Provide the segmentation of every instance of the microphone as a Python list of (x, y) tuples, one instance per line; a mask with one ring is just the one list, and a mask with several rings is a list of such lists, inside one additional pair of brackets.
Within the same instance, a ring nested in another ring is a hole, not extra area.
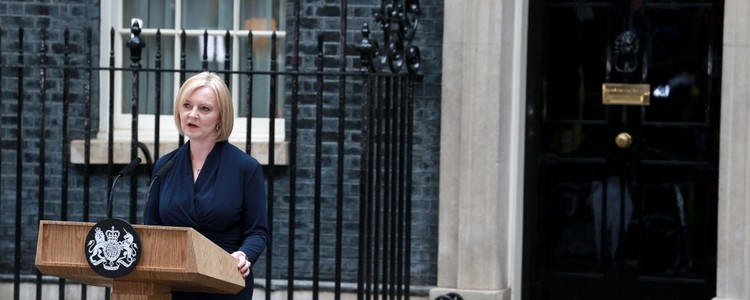
[(112, 207), (114, 191), (115, 184), (120, 177), (125, 176), (132, 172), (141, 162), (141, 158), (137, 157), (132, 161), (120, 171), (118, 173), (112, 183), (107, 205), (107, 218), (110, 219), (112, 218)]
[[(170, 159), (165, 164), (159, 171), (157, 171), (149, 185), (148, 192), (146, 197), (147, 201), (147, 203), (145, 207), (146, 211), (148, 210), (148, 202), (150, 198), (150, 194), (154, 183), (168, 172), (174, 164), (174, 160)], [(144, 220), (145, 218), (145, 212), (144, 214)]]

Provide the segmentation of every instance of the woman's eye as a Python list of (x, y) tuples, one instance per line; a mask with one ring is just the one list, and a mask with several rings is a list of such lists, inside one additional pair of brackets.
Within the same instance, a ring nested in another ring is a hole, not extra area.
[(206, 112), (210, 111), (210, 108), (206, 107), (201, 107), (201, 110)]

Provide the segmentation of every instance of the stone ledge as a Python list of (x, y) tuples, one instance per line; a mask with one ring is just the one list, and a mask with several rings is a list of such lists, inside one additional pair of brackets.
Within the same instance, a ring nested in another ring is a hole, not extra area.
[[(108, 142), (104, 139), (92, 139), (90, 146), (91, 155), (90, 160), (91, 164), (108, 164)], [(114, 164), (128, 164), (131, 160), (130, 158), (131, 140), (115, 140), (113, 143), (113, 156)], [(269, 159), (268, 155), (270, 142), (253, 141), (251, 145), (251, 155), (255, 158), (263, 165), (268, 165)], [(72, 140), (70, 147), (71, 155), (70, 159), (72, 164), (83, 164), (85, 156), (84, 140)], [(274, 165), (288, 165), (288, 143), (285, 141), (275, 143), (274, 154)], [(175, 141), (160, 141), (159, 148), (160, 156), (164, 155), (177, 148), (179, 142)], [(154, 141), (141, 141), (147, 147), (153, 160)], [(245, 149), (245, 141), (240, 141), (230, 140), (230, 142), (241, 149)], [(146, 164), (144, 153), (139, 150), (139, 155)]]

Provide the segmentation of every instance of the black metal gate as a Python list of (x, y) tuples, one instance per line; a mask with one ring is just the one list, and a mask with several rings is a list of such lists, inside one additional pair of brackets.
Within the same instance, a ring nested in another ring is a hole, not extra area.
[[(412, 1), (382, 1), (376, 20), (384, 31), (376, 35), (384, 41), (382, 49), (372, 40), (368, 24), (363, 25), (361, 40), (353, 42), (347, 41), (347, 15), (341, 15), (341, 30), (335, 47), (339, 57), (326, 52), (324, 45), (332, 41), (318, 35), (317, 58), (313, 67), (300, 64), (300, 21), (293, 20), (289, 45), (291, 65), (280, 71), (276, 63), (281, 51), (274, 34), (271, 70), (253, 70), (252, 53), (247, 54), (246, 70), (231, 70), (228, 56), (224, 69), (210, 70), (226, 76), (237, 75), (247, 82), (264, 75), (270, 78), (270, 91), (286, 85), (285, 102), (288, 154), (288, 165), (276, 165), (273, 118), (269, 118), (270, 137), (266, 172), (271, 238), (262, 259), (255, 268), (256, 286), (265, 288), (267, 300), (275, 289), (286, 289), (288, 299), (293, 299), (295, 290), (310, 288), (315, 299), (321, 291), (321, 282), (329, 282), (338, 300), (343, 292), (355, 292), (362, 298), (385, 294), (392, 298), (409, 298), (413, 293), (410, 287), (411, 203), (414, 85), (419, 83), (420, 54), (418, 48), (411, 45), (418, 24), (419, 2)], [(151, 167), (158, 157), (160, 137), (157, 124), (153, 149), (139, 139), (139, 77), (149, 73), (156, 74), (172, 73), (184, 80), (190, 74), (208, 69), (204, 54), (202, 70), (160, 68), (160, 44), (145, 46), (140, 38), (140, 28), (134, 24), (129, 42), (131, 65), (126, 68), (115, 67), (115, 51), (113, 29), (109, 46), (110, 66), (100, 67), (93, 62), (92, 30), (88, 29), (43, 30), (37, 36), (25, 33), (23, 27), (17, 32), (2, 31), (2, 37), (17, 36), (14, 40), (1, 40), (0, 88), (2, 115), (0, 174), (15, 174), (14, 179), (3, 175), (0, 194), (3, 198), (1, 212), (13, 211), (14, 219), (3, 219), (2, 277), (14, 282), (14, 299), (29, 298), (21, 293), (20, 283), (33, 282), (36, 286), (36, 299), (42, 298), (42, 285), (56, 280), (61, 300), (71, 285), (64, 280), (44, 276), (33, 267), (37, 228), (29, 225), (44, 219), (93, 222), (105, 214), (103, 199), (111, 192), (130, 201), (117, 203), (130, 223), (139, 223)], [(133, 173), (129, 185), (109, 186), (119, 166), (114, 163), (113, 92), (103, 96), (97, 89), (101, 81), (114, 87), (117, 73), (131, 77), (133, 122), (130, 143), (131, 159), (144, 154), (146, 163)], [(91, 142), (96, 139), (98, 122), (108, 123), (107, 164), (92, 164)], [(312, 243), (303, 245), (297, 242), (297, 230), (306, 226), (296, 214), (298, 205), (312, 205)], [(71, 143), (76, 140), (84, 143), (84, 161), (78, 164), (71, 163)], [(156, 47), (156, 66), (141, 66), (142, 47)], [(313, 271), (301, 275), (297, 257), (300, 252), (307, 253)], [(347, 49), (354, 45), (360, 51), (359, 69), (347, 60)], [(110, 115), (97, 115), (97, 102), (109, 101)], [(47, 44), (48, 35), (64, 35), (65, 44)], [(271, 92), (270, 116), (276, 116), (277, 93)], [(297, 280), (309, 280), (312, 287), (300, 286)], [(163, 83), (157, 81), (154, 87), (158, 96)], [(241, 113), (250, 118), (252, 104)], [(249, 135), (244, 149), (250, 154), (251, 146)], [(294, 2), (294, 14), (299, 16), (299, 1)], [(157, 115), (160, 101), (173, 101), (156, 97)], [(341, 11), (347, 11), (347, 2), (342, 0)], [(82, 298), (86, 299), (86, 286), (82, 286)]]

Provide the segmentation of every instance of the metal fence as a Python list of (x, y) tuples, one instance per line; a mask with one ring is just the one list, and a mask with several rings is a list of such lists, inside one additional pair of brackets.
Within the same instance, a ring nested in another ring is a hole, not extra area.
[[(241, 81), (250, 81), (261, 76), (269, 77), (270, 116), (274, 116), (277, 101), (284, 101), (288, 159), (287, 165), (276, 165), (274, 140), (268, 142), (268, 162), (264, 169), (267, 181), (268, 211), (272, 234), (261, 262), (255, 267), (256, 285), (266, 289), (266, 300), (274, 289), (286, 289), (288, 299), (293, 299), (300, 280), (308, 281), (314, 298), (318, 299), (323, 281), (332, 283), (331, 290), (338, 300), (347, 286), (361, 298), (380, 296), (396, 299), (407, 298), (412, 294), (410, 277), (411, 203), (414, 85), (419, 83), (420, 54), (418, 48), (411, 45), (419, 16), (419, 1), (406, 1), (406, 5), (384, 0), (376, 19), (382, 29), (383, 49), (377, 46), (366, 23), (359, 41), (346, 41), (346, 16), (341, 17), (341, 33), (337, 38), (337, 56), (325, 53), (324, 44), (331, 43), (319, 35), (315, 66), (300, 65), (299, 22), (293, 19), (289, 49), (290, 64), (283, 70), (277, 69), (278, 54), (284, 52), (272, 35), (271, 70), (254, 70), (252, 53), (248, 53), (244, 70), (231, 70), (228, 56), (223, 69), (210, 70), (226, 76), (238, 75)], [(43, 219), (89, 221), (105, 214), (103, 200), (111, 191), (130, 202), (120, 201), (131, 223), (139, 223), (150, 169), (159, 153), (160, 136), (157, 128), (153, 148), (147, 147), (139, 138), (139, 75), (173, 73), (183, 81), (189, 74), (206, 70), (208, 65), (204, 54), (202, 70), (160, 68), (160, 44), (143, 46), (138, 26), (134, 25), (129, 45), (131, 65), (123, 68), (115, 66), (114, 29), (110, 35), (109, 66), (97, 66), (93, 60), (92, 30), (41, 30), (37, 35), (3, 30), (0, 88), (2, 115), (0, 173), (5, 175), (0, 186), (5, 211), (14, 210), (15, 220), (2, 222), (4, 238), (13, 240), (3, 250), (1, 259), (12, 258), (4, 275), (14, 282), (14, 299), (21, 299), (20, 284), (24, 281), (36, 282), (36, 298), (41, 298), (42, 285), (50, 280), (32, 268), (37, 228), (28, 225)], [(130, 185), (114, 191), (110, 185), (118, 168), (114, 161), (113, 117), (114, 92), (102, 96), (97, 87), (103, 82), (113, 88), (117, 73), (131, 77), (132, 87), (132, 135), (130, 139), (130, 158), (146, 154), (146, 164), (131, 176)], [(105, 122), (109, 128), (106, 165), (91, 163), (91, 143), (96, 137), (98, 122)], [(84, 142), (84, 162), (71, 164), (71, 144), (76, 139)], [(141, 66), (141, 50), (146, 46), (156, 48), (156, 66)], [(97, 102), (109, 101), (110, 115), (100, 115), (96, 112)], [(51, 45), (47, 42), (49, 34), (64, 34), (64, 43)], [(297, 216), (299, 205), (311, 206), (310, 216)], [(251, 118), (252, 98), (246, 97), (248, 110), (238, 113)], [(346, 49), (358, 49), (359, 60), (348, 58)], [(300, 243), (299, 236), (302, 230), (311, 236), (310, 243)], [(68, 282), (59, 279), (59, 293), (63, 299)], [(250, 154), (253, 145), (248, 135), (244, 149)], [(270, 138), (274, 137), (274, 118), (269, 118)], [(279, 100), (275, 91), (284, 86), (286, 91)], [(157, 81), (153, 87), (158, 95), (163, 84)], [(309, 269), (298, 266), (302, 260), (310, 262)], [(183, 52), (181, 60), (190, 59)], [(9, 42), (7, 36), (18, 36)]]

